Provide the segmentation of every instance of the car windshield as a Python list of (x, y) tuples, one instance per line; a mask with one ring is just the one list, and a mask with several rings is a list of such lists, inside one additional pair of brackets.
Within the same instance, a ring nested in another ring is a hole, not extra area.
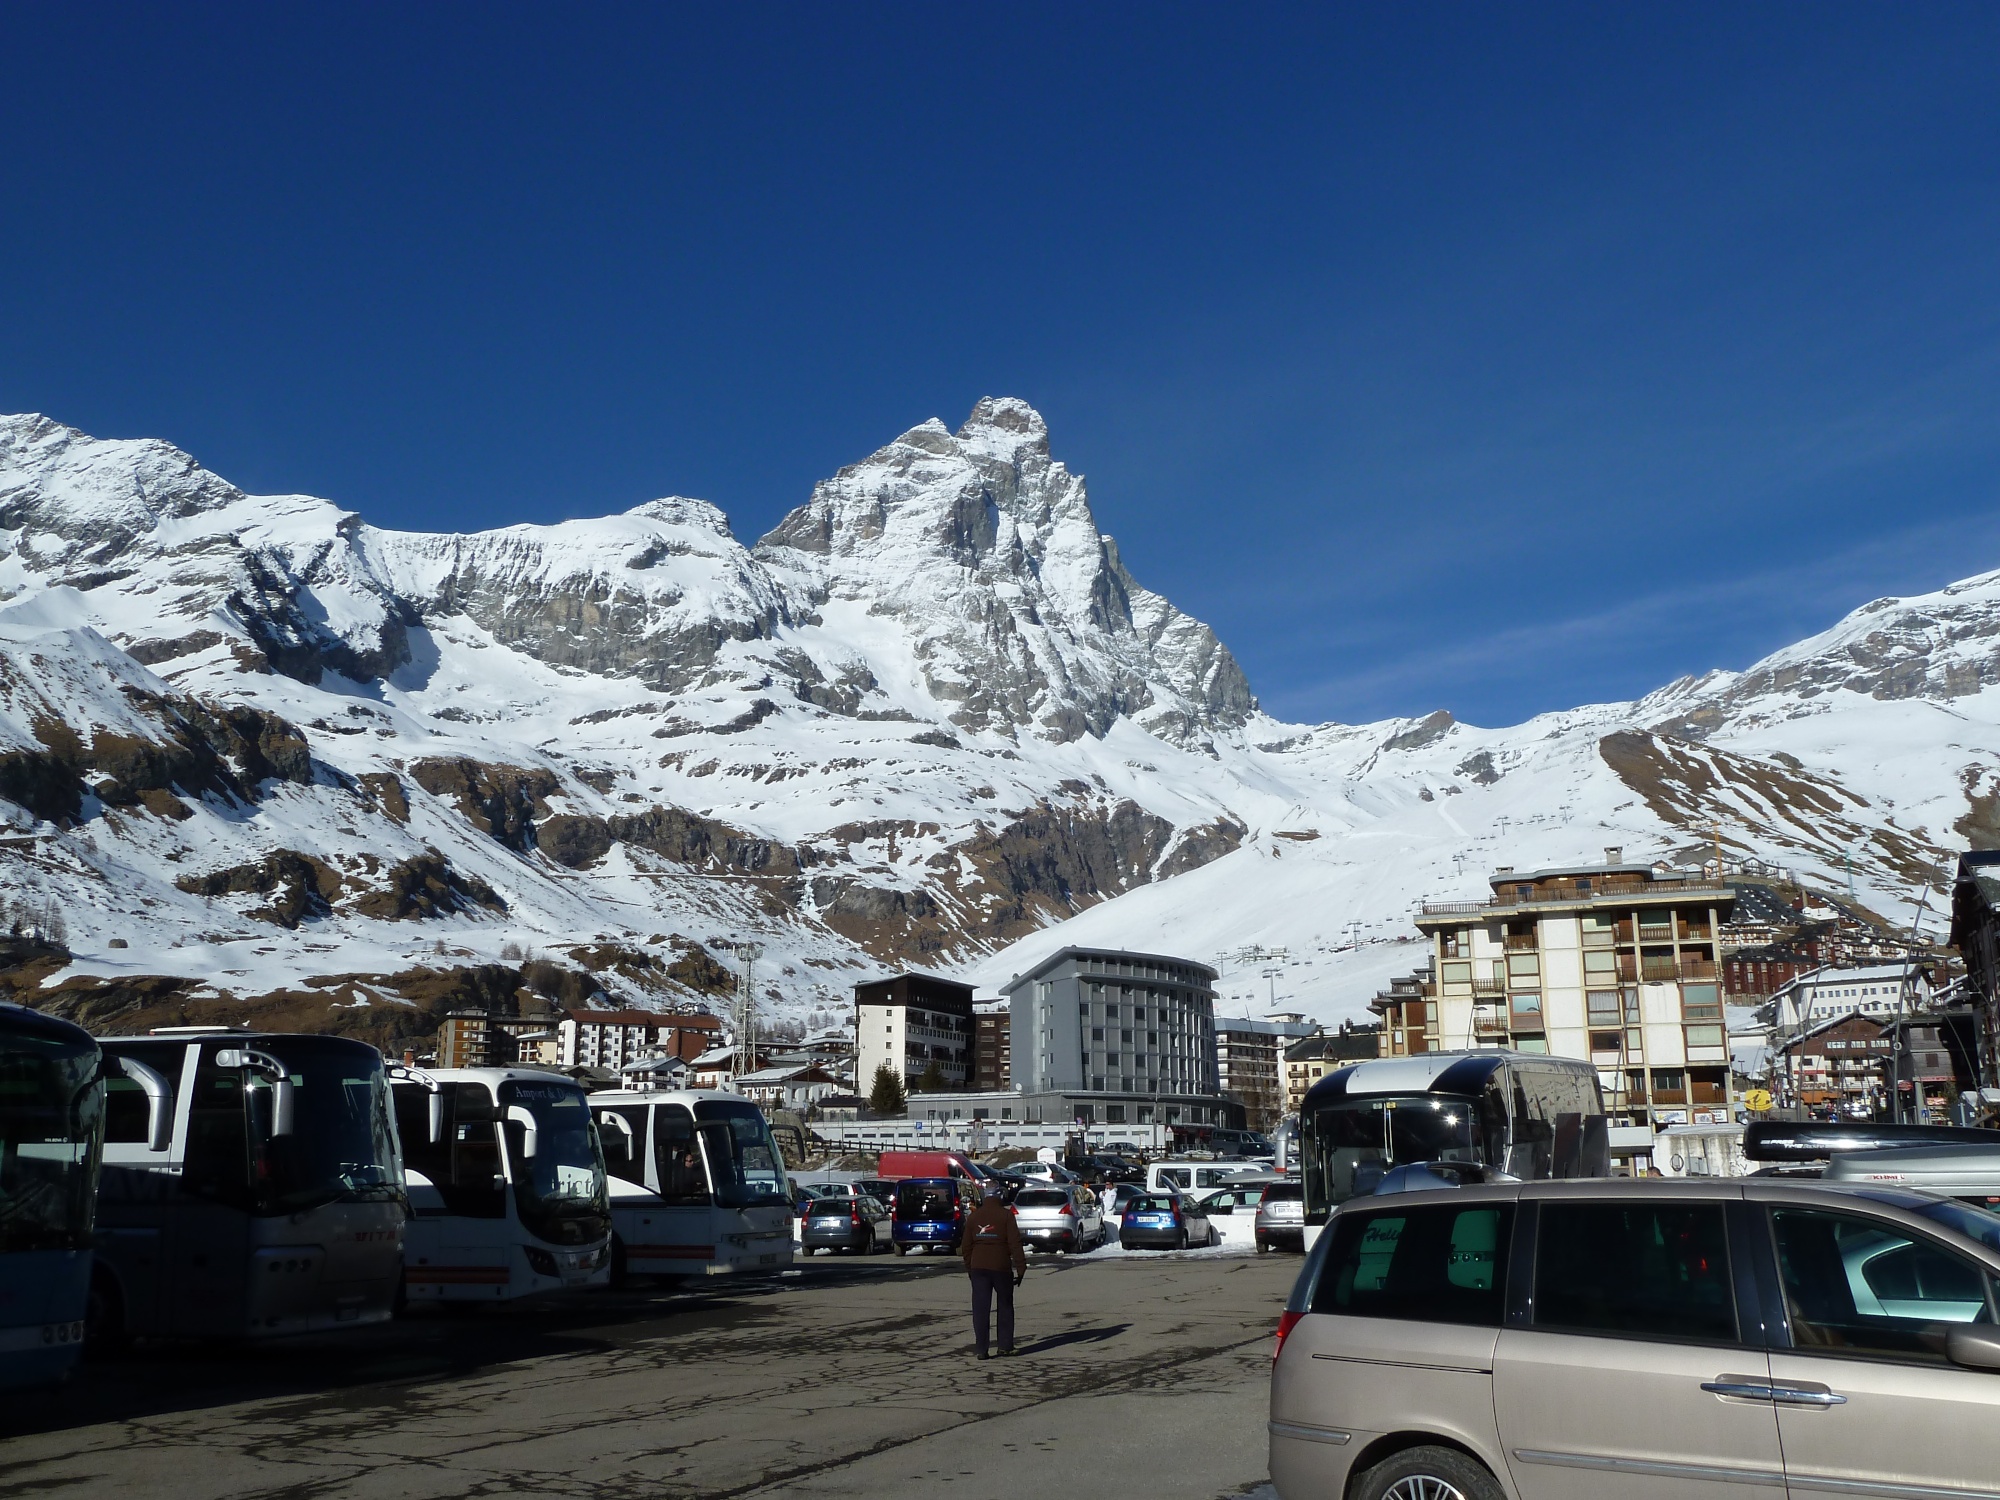
[[(252, 1063), (242, 1071), (244, 1105), (258, 1125), (251, 1130), (251, 1175), (259, 1205), (266, 1212), (296, 1212), (334, 1201), (396, 1201), (404, 1194), (402, 1163), (394, 1125), (391, 1092), (379, 1052), (364, 1043), (338, 1037), (290, 1036), (257, 1039), (246, 1047)], [(292, 1130), (286, 1135), (270, 1135), (278, 1077), (259, 1057), (281, 1064), (291, 1092)]]
[(98, 1053), (94, 1044), (31, 1032), (0, 1034), (0, 1251), (78, 1250), (89, 1247), (104, 1090), (99, 1081)]
[(1017, 1194), (1014, 1205), (1020, 1208), (1038, 1208), (1066, 1206), (1069, 1202), (1069, 1195), (1064, 1191), (1052, 1189), (1026, 1189)]
[(789, 1201), (783, 1161), (762, 1112), (753, 1104), (709, 1100), (695, 1104), (697, 1128), (705, 1154), (715, 1201), (723, 1206), (738, 1207), (785, 1204)]
[(1307, 1118), (1302, 1143), (1305, 1200), (1316, 1213), (1359, 1195), (1371, 1194), (1390, 1166), (1435, 1161), (1477, 1161), (1473, 1100), (1419, 1094), (1415, 1096), (1362, 1096), (1325, 1105)]
[[(608, 1191), (604, 1161), (583, 1089), (566, 1079), (552, 1076), (544, 1079), (507, 1079), (498, 1088), (518, 1212), (523, 1225), (538, 1237), (557, 1244), (589, 1243), (601, 1238), (609, 1229)], [(528, 1130), (515, 1111), (526, 1111), (534, 1122), (534, 1151), (527, 1154)]]

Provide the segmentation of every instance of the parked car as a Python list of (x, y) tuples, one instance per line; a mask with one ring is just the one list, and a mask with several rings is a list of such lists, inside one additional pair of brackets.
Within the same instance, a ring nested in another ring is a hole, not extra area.
[(1362, 1500), (1455, 1494), (1473, 1500), (1590, 1494), (1616, 1499), (1694, 1494), (1934, 1495), (1992, 1493), (2000, 1461), (2000, 1327), (1995, 1327), (1993, 1289), (2000, 1276), (2000, 1218), (1948, 1199), (1891, 1187), (1755, 1177), (1701, 1181), (1594, 1179), (1483, 1185), (1344, 1202), (1317, 1239), (1280, 1321), (1270, 1402), (1270, 1475), (1281, 1500)]
[(1277, 1174), (1259, 1171), (1240, 1161), (1203, 1161), (1186, 1158), (1153, 1162), (1146, 1171), (1146, 1186), (1155, 1191), (1194, 1190), (1198, 1193), (1227, 1185), (1239, 1185), (1277, 1180)]
[(1012, 1205), (1024, 1245), (1029, 1251), (1087, 1252), (1103, 1244), (1107, 1236), (1106, 1221), (1094, 1194), (1085, 1186), (1066, 1184), (1025, 1186), (1017, 1195)]
[(1258, 1182), (1245, 1185), (1221, 1188), (1197, 1197), (1207, 1217), (1228, 1217), (1240, 1212), (1253, 1214), (1267, 1184)]
[(1094, 1154), (1079, 1158), (1071, 1164), (1078, 1177), (1085, 1182), (1095, 1185), (1118, 1183), (1142, 1183), (1145, 1178), (1145, 1169), (1136, 1162), (1100, 1154)]
[(1146, 1195), (1147, 1189), (1135, 1184), (1121, 1183), (1107, 1186), (1096, 1194), (1108, 1225), (1115, 1226), (1120, 1220), (1127, 1206), (1136, 1199)]
[(823, 1248), (831, 1253), (842, 1249), (868, 1255), (890, 1243), (893, 1229), (892, 1215), (887, 1206), (873, 1197), (864, 1195), (833, 1195), (815, 1199), (808, 1204), (803, 1217), (801, 1244), (806, 1255)]
[(893, 1208), (892, 1241), (895, 1254), (902, 1256), (913, 1248), (957, 1249), (962, 1230), (966, 1199), (963, 1180), (945, 1177), (906, 1180), (897, 1184)]
[(824, 1198), (860, 1196), (864, 1190), (858, 1184), (846, 1182), (812, 1182), (801, 1185), (810, 1196)]
[(897, 1180), (877, 1177), (860, 1179), (853, 1185), (860, 1191), (876, 1198), (886, 1205), (893, 1205), (898, 1184)]
[(1129, 1202), (1120, 1220), (1119, 1239), (1122, 1248), (1185, 1249), (1219, 1243), (1219, 1234), (1191, 1195), (1183, 1193), (1140, 1194)]
[(1261, 1253), (1276, 1249), (1304, 1250), (1304, 1203), (1302, 1182), (1294, 1180), (1273, 1182), (1264, 1188), (1255, 1211), (1254, 1236), (1257, 1250)]
[(1031, 1185), (1031, 1180), (1008, 1171), (988, 1170), (982, 1184), (983, 1191), (998, 1193), (1002, 1202), (1011, 1205), (1015, 1202), (1019, 1193)]
[(1076, 1175), (1057, 1163), (1035, 1161), (1022, 1163), (1008, 1170), (1021, 1176), (1046, 1182), (1074, 1182), (1079, 1180)]

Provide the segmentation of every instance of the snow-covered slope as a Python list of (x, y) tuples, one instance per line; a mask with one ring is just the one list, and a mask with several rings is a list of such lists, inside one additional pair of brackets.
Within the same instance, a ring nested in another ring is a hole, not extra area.
[(247, 496), (165, 443), (97, 441), (39, 416), (0, 418), (0, 883), (18, 909), (63, 911), (73, 961), (45, 957), (28, 979), (68, 997), (288, 997), (286, 1015), (512, 992), (526, 951), (592, 971), (613, 997), (649, 1001), (719, 988), (737, 943), (760, 942), (765, 993), (783, 1016), (832, 1018), (858, 973), (908, 962), (997, 980), (1062, 942), (1103, 942), (1212, 958), (1254, 945), (1291, 950), (1278, 976), (1239, 968), (1224, 989), (1333, 1016), (1356, 1013), (1380, 981), (1417, 960), (1407, 917), (1418, 900), (1478, 891), (1491, 865), (1575, 862), (1616, 843), (1640, 860), (1719, 835), (1733, 850), (1859, 886), (1878, 908), (1906, 911), (1953, 846), (2000, 830), (2000, 573), (1915, 600), (1883, 600), (1745, 672), (1682, 680), (1636, 703), (1591, 706), (1492, 731), (1433, 716), (1366, 726), (1278, 724), (1260, 712), (1236, 662), (1209, 629), (1135, 583), (1092, 518), (1083, 482), (1051, 457), (1043, 419), (1020, 401), (983, 400), (958, 432), (930, 420), (830, 479), (753, 549), (705, 501), (667, 498), (606, 518), (449, 537), (384, 531), (322, 499)]

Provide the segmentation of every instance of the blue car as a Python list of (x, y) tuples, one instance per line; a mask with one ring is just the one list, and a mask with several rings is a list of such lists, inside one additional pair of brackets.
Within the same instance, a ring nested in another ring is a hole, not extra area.
[(950, 1178), (907, 1179), (897, 1185), (893, 1212), (892, 1243), (896, 1256), (906, 1255), (912, 1247), (938, 1247), (955, 1251), (960, 1241), (966, 1204), (959, 1182)]

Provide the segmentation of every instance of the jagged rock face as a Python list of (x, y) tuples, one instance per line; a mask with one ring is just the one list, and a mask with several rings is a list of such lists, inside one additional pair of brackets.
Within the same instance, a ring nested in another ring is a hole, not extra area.
[(1256, 705), (1238, 665), (1209, 629), (1137, 585), (1093, 520), (1082, 480), (1050, 457), (1046, 425), (1025, 402), (987, 399), (955, 434), (935, 419), (912, 429), (862, 463), (842, 470), (760, 542), (757, 554), (799, 584), (815, 603), (852, 602), (905, 628), (925, 687), (966, 730), (1039, 733), (1060, 742), (1104, 734), (1123, 715), (1178, 743), (1243, 724)]

